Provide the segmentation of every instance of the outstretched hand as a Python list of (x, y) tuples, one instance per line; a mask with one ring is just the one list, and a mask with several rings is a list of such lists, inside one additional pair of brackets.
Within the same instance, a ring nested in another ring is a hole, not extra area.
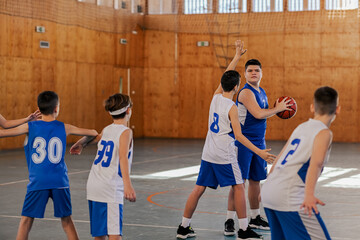
[(83, 145), (78, 143), (75, 143), (75, 144), (71, 146), (70, 150), (69, 150), (71, 155), (80, 155), (83, 149)]
[(319, 213), (317, 208), (317, 204), (319, 204), (323, 206), (326, 204), (319, 199), (314, 196), (305, 196), (304, 202), (303, 203), (300, 208), (300, 209), (304, 208), (304, 213), (309, 215), (310, 218), (311, 216), (312, 211), (313, 211), (317, 214)]
[(246, 53), (247, 49), (244, 49), (244, 42), (240, 40), (236, 40), (235, 44), (236, 50), (236, 55), (241, 57), (243, 55)]
[(271, 149), (265, 149), (260, 151), (262, 152), (258, 155), (263, 159), (267, 162), (267, 163), (272, 164), (274, 161), (276, 157), (277, 156), (272, 154), (268, 151), (271, 151)]
[(27, 118), (28, 122), (38, 120), (40, 117), (41, 119), (41, 112), (38, 110), (34, 111), (36, 112), (30, 114)]

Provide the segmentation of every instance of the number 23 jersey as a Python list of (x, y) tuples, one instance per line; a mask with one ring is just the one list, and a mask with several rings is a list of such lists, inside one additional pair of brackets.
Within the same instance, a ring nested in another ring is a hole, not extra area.
[[(328, 128), (324, 123), (318, 120), (310, 119), (308, 121), (301, 124), (294, 130), (288, 142), (290, 142), (279, 158), (272, 172), (268, 177), (261, 190), (261, 194), (263, 205), (264, 207), (280, 211), (299, 211), (300, 207), (304, 200), (306, 175), (309, 167), (313, 147), (314, 139), (320, 131)], [(329, 147), (324, 160), (324, 166), (329, 158), (330, 149)]]
[[(96, 156), (92, 166), (87, 183), (87, 199), (90, 200), (100, 202), (123, 204), (124, 190), (124, 186), (120, 167), (119, 156), (119, 140), (122, 133), (129, 128), (123, 125), (117, 124), (111, 124), (104, 128), (101, 139), (98, 143), (98, 148)], [(133, 148), (133, 142), (131, 142), (131, 146), (129, 150), (128, 156), (129, 172), (131, 168)]]
[(227, 164), (237, 162), (237, 156), (235, 142), (235, 140), (232, 136), (228, 135), (234, 131), (231, 126), (231, 122), (229, 118), (229, 112), (232, 106), (235, 106), (235, 103), (230, 99), (223, 97), (222, 94), (215, 94), (210, 105), (209, 116), (209, 121), (208, 130), (202, 155), (202, 160), (218, 164)]

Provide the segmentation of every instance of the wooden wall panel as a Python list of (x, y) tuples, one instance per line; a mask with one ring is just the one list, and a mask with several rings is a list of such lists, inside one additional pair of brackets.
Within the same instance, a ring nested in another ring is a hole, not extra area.
[(178, 66), (181, 67), (191, 67), (195, 68), (202, 67), (210, 67), (215, 68), (218, 66), (215, 54), (212, 45), (205, 47), (197, 47), (197, 41), (207, 41), (211, 42), (209, 35), (189, 34), (178, 34)]
[(7, 55), (7, 37), (7, 16), (2, 14), (0, 14), (0, 49), (0, 56), (4, 56)]
[(82, 63), (78, 63), (76, 69), (76, 76), (77, 84), (75, 84), (76, 94), (76, 99), (80, 99), (77, 102), (77, 110), (74, 116), (76, 120), (76, 124), (81, 127), (90, 128), (96, 128), (96, 106), (101, 103), (97, 102), (96, 93), (96, 85), (97, 69), (95, 64)]
[(115, 50), (114, 41), (114, 34), (110, 33), (100, 32), (97, 34), (96, 51), (96, 58), (97, 63), (104, 64), (114, 64), (115, 62), (115, 55), (114, 48)]
[(170, 67), (174, 67), (175, 63), (175, 34), (171, 32), (147, 31), (145, 33), (145, 55), (146, 67), (156, 67), (161, 68)]
[(321, 54), (322, 50), (321, 45), (321, 33), (285, 33), (284, 60), (284, 65), (287, 67), (312, 67), (321, 65), (322, 58)]
[[(56, 50), (57, 46), (56, 41), (56, 28), (57, 24), (56, 23), (40, 20), (33, 19), (31, 27), (32, 27), (32, 57), (35, 58), (55, 59), (56, 57)], [(45, 41), (49, 42), (50, 46), (50, 48), (40, 48), (40, 41)], [(45, 28), (45, 33), (41, 33), (35, 32), (35, 27), (38, 26), (44, 26)]]
[(280, 67), (284, 66), (284, 34), (279, 33), (277, 34), (262, 34), (256, 35), (258, 34), (250, 35), (248, 37), (248, 41), (246, 44), (248, 51), (246, 54), (246, 58), (250, 59), (255, 58), (259, 60), (264, 66), (273, 67)]
[(120, 66), (124, 66), (122, 67), (129, 66), (130, 64), (130, 50), (129, 43), (125, 44), (121, 44), (120, 41), (122, 39), (126, 39), (128, 42), (129, 38), (129, 34), (117, 34), (114, 41), (115, 53), (115, 65)]
[(331, 66), (336, 67), (359, 66), (360, 54), (359, 50), (359, 32), (354, 32), (352, 33), (323, 33), (322, 35), (321, 42), (322, 50), (321, 54), (322, 58), (322, 66), (330, 67)]
[(69, 26), (58, 24), (57, 23), (56, 30), (56, 58), (57, 60), (70, 61), (75, 61), (77, 58), (77, 31), (78, 27), (73, 26)]
[(144, 70), (141, 66), (136, 68), (131, 68), (130, 75), (130, 93), (129, 93), (133, 102), (133, 111), (132, 116), (130, 122), (130, 127), (133, 129), (134, 137), (143, 137), (144, 135), (144, 121), (146, 121), (146, 119), (144, 119), (144, 111), (146, 100), (144, 97), (144, 83), (145, 85), (144, 76)]
[(179, 83), (174, 81), (174, 70), (169, 68), (145, 68), (145, 89), (144, 100), (144, 135), (150, 137), (178, 137), (179, 121)]
[[(127, 54), (131, 54), (128, 61), (129, 61), (129, 65), (132, 67), (139, 67), (139, 66), (143, 67), (144, 65), (144, 40), (145, 34), (144, 30), (137, 25), (134, 29), (134, 30), (136, 30), (126, 34), (129, 41), (128, 51)], [(171, 42), (171, 38), (169, 41)], [(137, 32), (136, 33), (136, 34), (133, 33)]]
[(343, 68), (337, 67), (339, 68), (322, 68), (321, 75), (322, 76), (321, 85), (327, 85), (334, 88), (338, 91), (339, 95), (339, 99), (341, 107), (341, 111), (340, 115), (338, 115), (331, 128), (334, 133), (334, 141), (342, 141), (351, 142), (358, 141), (359, 137), (354, 129), (359, 128), (359, 119), (358, 114), (355, 113), (356, 110), (360, 101), (358, 89), (360, 73), (359, 68), (356, 67), (352, 68), (347, 67)]
[(75, 59), (79, 62), (94, 63), (96, 63), (96, 50), (97, 46), (96, 45), (98, 37), (97, 38), (98, 33), (95, 31), (82, 28), (78, 27), (76, 31), (77, 31), (77, 42), (76, 40), (77, 45), (76, 47), (77, 59)]
[(7, 40), (7, 47), (8, 51), (7, 55), (14, 57), (22, 57), (31, 58), (32, 54), (32, 34), (34, 30), (32, 26), (32, 21), (31, 19), (16, 17), (7, 17), (7, 34), (6, 32)]
[(43, 91), (49, 90), (54, 91), (56, 90), (55, 85), (55, 69), (56, 65), (54, 59), (53, 61), (40, 59), (34, 59), (33, 62), (33, 69), (32, 88), (32, 92), (34, 95), (38, 94)]
[(119, 82), (114, 77), (113, 70), (113, 66), (108, 65), (96, 64), (96, 71), (95, 90), (96, 88), (95, 97), (95, 111), (96, 116), (102, 116), (100, 117), (96, 117), (96, 123), (95, 127), (100, 131), (106, 126), (112, 122), (112, 118), (104, 109), (104, 102), (107, 98), (115, 93), (119, 91)]

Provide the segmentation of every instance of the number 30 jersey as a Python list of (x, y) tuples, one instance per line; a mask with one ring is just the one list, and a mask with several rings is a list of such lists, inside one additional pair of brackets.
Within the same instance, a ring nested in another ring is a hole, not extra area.
[(66, 145), (66, 133), (64, 123), (56, 120), (49, 122), (43, 121), (38, 121), (28, 122), (28, 135), (26, 138), (24, 145), (25, 154), (29, 171), (29, 183), (26, 190), (31, 191), (48, 189), (65, 188), (69, 187), (69, 182), (67, 172), (67, 167), (64, 160)]
[[(100, 202), (123, 204), (124, 192), (124, 186), (120, 167), (119, 156), (119, 140), (122, 133), (129, 128), (123, 125), (117, 124), (111, 124), (103, 129), (102, 137), (98, 144), (98, 150), (89, 175), (87, 183), (87, 199), (90, 200)], [(131, 169), (133, 146), (132, 141), (128, 156), (129, 170)]]
[[(264, 207), (280, 211), (299, 211), (300, 207), (304, 200), (305, 192), (305, 181), (307, 172), (310, 162), (314, 140), (320, 131), (328, 128), (324, 123), (318, 120), (310, 119), (308, 121), (301, 124), (294, 130), (288, 142), (290, 142), (279, 158), (272, 172), (268, 177), (261, 190), (261, 194), (263, 205)], [(330, 149), (329, 147), (324, 160), (324, 166), (329, 158)]]
[(235, 144), (235, 140), (232, 136), (228, 135), (234, 131), (231, 126), (231, 122), (229, 118), (229, 112), (231, 108), (235, 103), (230, 99), (223, 97), (222, 94), (215, 94), (210, 105), (209, 116), (209, 121), (208, 130), (202, 155), (202, 160), (218, 164), (227, 164), (237, 162), (237, 156)]

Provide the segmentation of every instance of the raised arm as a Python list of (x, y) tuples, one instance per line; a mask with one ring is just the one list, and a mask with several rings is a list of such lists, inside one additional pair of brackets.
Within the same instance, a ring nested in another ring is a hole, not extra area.
[(273, 162), (276, 156), (268, 152), (272, 149), (266, 149), (262, 150), (257, 147), (253, 144), (242, 134), (241, 129), (240, 122), (239, 122), (237, 109), (235, 105), (233, 105), (229, 111), (229, 115), (236, 140), (237, 140), (245, 146), (263, 159), (269, 163)]
[(132, 202), (136, 202), (136, 194), (131, 182), (130, 177), (129, 163), (128, 160), (129, 149), (132, 143), (132, 132), (129, 128), (121, 134), (119, 144), (119, 155), (120, 167), (123, 180), (124, 184), (124, 198)]
[(4, 130), (0, 129), (0, 138), (7, 137), (11, 137), (18, 136), (23, 134), (27, 134), (28, 132), (28, 124), (23, 124), (19, 126), (11, 129), (8, 129)]
[(320, 199), (315, 198), (315, 189), (317, 181), (323, 167), (325, 158), (330, 145), (332, 140), (332, 132), (328, 129), (324, 129), (318, 133), (314, 140), (313, 149), (311, 157), (310, 162), (305, 181), (305, 196), (303, 204), (302, 203), (301, 208), (304, 208), (304, 212), (311, 216), (311, 212), (314, 210), (316, 214), (318, 213), (317, 204), (326, 205)]
[(36, 112), (30, 114), (28, 117), (20, 119), (12, 120), (6, 120), (0, 113), (0, 126), (5, 129), (12, 128), (16, 127), (22, 124), (26, 123), (30, 121), (37, 120), (39, 117), (40, 119), (41, 114), (39, 110), (34, 111)]
[[(231, 70), (235, 70), (236, 67), (242, 55), (246, 53), (247, 49), (244, 49), (244, 44), (241, 40), (237, 40), (235, 43), (236, 52), (234, 57), (225, 71), (225, 72)], [(218, 87), (215, 91), (214, 95), (219, 94), (220, 94), (224, 91), (223, 90), (221, 86), (221, 82)]]
[(254, 94), (251, 90), (247, 89), (243, 89), (240, 93), (238, 97), (238, 101), (242, 103), (246, 108), (255, 118), (260, 119), (265, 119), (270, 117), (274, 115), (279, 112), (286, 110), (291, 110), (289, 107), (293, 104), (289, 104), (291, 100), (290, 99), (286, 100), (285, 97), (281, 102), (277, 102), (275, 108), (263, 109), (258, 105)]

